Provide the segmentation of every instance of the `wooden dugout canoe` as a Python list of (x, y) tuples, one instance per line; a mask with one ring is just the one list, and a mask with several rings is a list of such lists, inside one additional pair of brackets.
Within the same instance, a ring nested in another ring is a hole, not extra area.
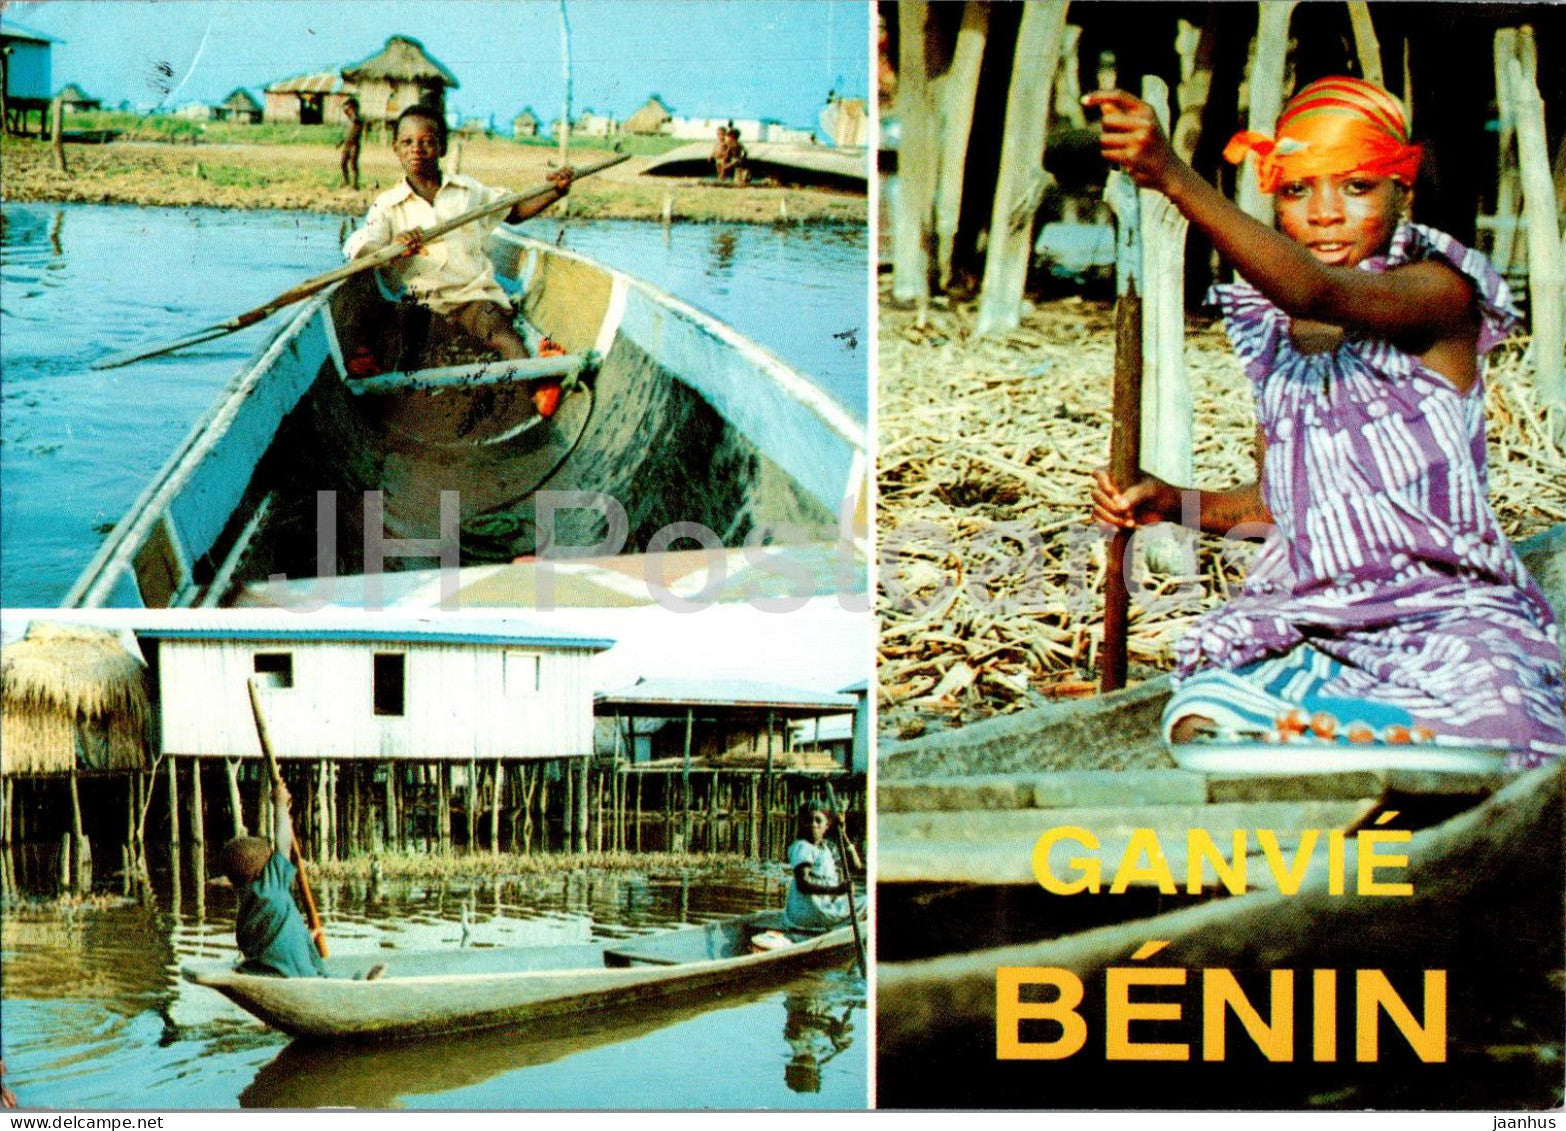
[(293, 1036), (322, 1040), (374, 1041), (497, 1027), (534, 1019), (612, 1009), (636, 1011), (649, 1002), (721, 994), (843, 959), (854, 945), (848, 924), (815, 936), (790, 932), (791, 945), (752, 953), (749, 943), (758, 933), (782, 930), (781, 912), (769, 911), (614, 943), (447, 951), (390, 956), (387, 975), (374, 981), (353, 980), (370, 962), (364, 956), (327, 959), (328, 978), (279, 978), (243, 974), (221, 964), (189, 964), (182, 971), (185, 980), (214, 989), (266, 1023)]
[[(378, 521), (388, 539), (441, 539), (443, 492), (457, 492), (455, 523), (463, 565), (502, 561), (538, 552), (537, 492), (594, 493), (597, 504), (557, 511), (542, 546), (600, 547), (599, 553), (643, 551), (657, 532), (677, 523), (700, 524), (725, 546), (836, 541), (840, 512), (862, 519), (869, 464), (866, 430), (805, 376), (738, 332), (655, 287), (581, 256), (500, 228), (490, 249), (501, 277), (516, 282), (531, 336), (547, 336), (565, 348), (566, 357), (412, 366), (357, 379), (346, 374), (361, 346), (387, 349), (389, 307), (370, 279), (353, 279), (305, 303), (234, 378), (114, 529), (62, 603), (74, 606), (175, 606), (224, 604), (244, 583), (282, 573), (295, 577), (362, 574), (364, 529)], [(578, 377), (550, 421), (539, 424), (529, 395), (536, 380)], [(434, 551), (426, 558), (388, 558), (386, 569), (433, 565)], [(366, 492), (379, 492), (383, 512), (373, 512)]]

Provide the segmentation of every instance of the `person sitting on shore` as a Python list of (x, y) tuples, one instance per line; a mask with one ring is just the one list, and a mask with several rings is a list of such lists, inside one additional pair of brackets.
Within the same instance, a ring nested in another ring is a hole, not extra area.
[(500, 222), (519, 223), (541, 212), (568, 193), (574, 172), (567, 166), (550, 174), (555, 194), (515, 205), (508, 213), (465, 224), (427, 247), (422, 242), (422, 230), (504, 197), (507, 192), (460, 174), (444, 175), (439, 164), (447, 149), (447, 126), (437, 111), (418, 103), (399, 114), (393, 132), (393, 146), (406, 177), (374, 201), (361, 227), (350, 235), (342, 251), (350, 259), (370, 254), (398, 241), (405, 247), (404, 255), (390, 266), (391, 281), (436, 316), (455, 325), (484, 347), (510, 360), (529, 356), (526, 344), (514, 327), (509, 298), (499, 284), (486, 249), (487, 236)]
[[(796, 838), (790, 846), (787, 857), (792, 876), (784, 910), (784, 924), (786, 928), (817, 931), (840, 926), (850, 917), (846, 897), (850, 889), (848, 880), (840, 879), (841, 871), (838, 858), (826, 835), (835, 828), (835, 816), (823, 803), (813, 801), (803, 804), (797, 812)], [(845, 840), (854, 868), (862, 868), (862, 863), (851, 841)]]
[(359, 106), (356, 98), (347, 98), (342, 109), (348, 125), (341, 146), (341, 172), (344, 186), (357, 191), (360, 187), (359, 161), (361, 141), (364, 125), (359, 113)]
[(289, 859), (293, 838), (288, 791), (279, 779), (273, 790), (274, 840), (251, 836), (230, 839), (219, 851), (218, 868), (240, 894), (235, 925), (236, 940), (244, 958), (236, 970), (243, 973), (288, 977), (326, 976), (321, 957), (291, 892), (297, 871)]
[[(1386, 92), (1358, 78), (1334, 77), (1308, 84), (1283, 110), (1274, 138), (1240, 133), (1224, 153), (1233, 162), (1255, 152), (1261, 189), (1276, 194), (1278, 232), (1244, 213), (1176, 156), (1149, 106), (1124, 91), (1095, 92), (1083, 101), (1103, 109), (1102, 153), (1142, 186), (1163, 193), (1242, 275), (1244, 281), (1213, 288), (1235, 350), (1255, 389), (1258, 479), (1242, 487), (1200, 493), (1200, 527), (1214, 533), (1272, 528), (1236, 599), (1199, 619), (1176, 647), (1175, 690), (1163, 719), (1170, 744), (1264, 741), (1317, 744), (1426, 742), (1500, 749), (1516, 769), (1566, 754), (1560, 638), (1548, 603), (1505, 536), (1486, 495), (1483, 356), (1506, 337), (1516, 320), (1506, 285), (1484, 258), (1447, 235), (1408, 220), (1420, 150), (1410, 143), (1402, 107)], [(1126, 527), (1181, 518), (1182, 490), (1148, 474), (1121, 484), (1101, 472), (1093, 493), (1093, 517), (1105, 524)]]

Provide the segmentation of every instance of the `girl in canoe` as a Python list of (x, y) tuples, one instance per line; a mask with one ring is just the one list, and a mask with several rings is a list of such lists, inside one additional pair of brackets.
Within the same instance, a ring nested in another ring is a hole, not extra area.
[[(1149, 107), (1124, 91), (1095, 92), (1083, 101), (1103, 111), (1102, 153), (1141, 185), (1164, 193), (1238, 271), (1244, 281), (1213, 288), (1231, 341), (1254, 387), (1258, 421), (1256, 482), (1200, 495), (1202, 530), (1222, 534), (1249, 523), (1272, 527), (1237, 599), (1200, 619), (1176, 647), (1175, 693), (1163, 718), (1169, 742), (1437, 743), (1505, 749), (1511, 766), (1529, 766), (1566, 753), (1560, 638), (1548, 604), (1505, 537), (1486, 499), (1483, 356), (1506, 337), (1517, 319), (1505, 283), (1479, 254), (1407, 218), (1421, 150), (1410, 144), (1402, 107), (1384, 91), (1358, 79), (1331, 78), (1309, 84), (1285, 107), (1273, 138), (1242, 132), (1224, 153), (1234, 163), (1255, 152), (1261, 189), (1275, 195), (1278, 232), (1247, 216), (1175, 155)], [(1101, 472), (1093, 492), (1094, 519), (1122, 527), (1179, 519), (1181, 490), (1148, 474), (1122, 485)]]
[(513, 326), (510, 300), (498, 282), (485, 246), (488, 235), (499, 222), (520, 223), (544, 210), (567, 194), (574, 174), (566, 167), (549, 174), (556, 194), (515, 205), (508, 213), (468, 223), (425, 248), (420, 231), (506, 196), (507, 192), (459, 174), (444, 175), (439, 162), (447, 150), (447, 126), (441, 114), (417, 103), (399, 114), (393, 133), (393, 147), (406, 177), (375, 199), (362, 224), (346, 241), (342, 252), (350, 259), (373, 253), (398, 240), (407, 250), (389, 271), (393, 282), (436, 316), (453, 323), (483, 346), (510, 360), (528, 356), (527, 346)]
[[(837, 817), (822, 802), (810, 801), (801, 806), (797, 813), (796, 838), (787, 851), (792, 878), (784, 909), (784, 923), (787, 928), (817, 931), (840, 926), (849, 918), (849, 910), (846, 899), (850, 887), (828, 838)], [(847, 847), (852, 867), (862, 870), (863, 865), (851, 841), (845, 837), (842, 842)]]
[(309, 929), (293, 899), (292, 889), (296, 872), (289, 858), (293, 838), (288, 791), (279, 779), (273, 791), (274, 841), (252, 836), (233, 838), (220, 849), (218, 867), (240, 895), (236, 916), (236, 940), (244, 958), (237, 969), (244, 973), (286, 977), (325, 977), (322, 960)]

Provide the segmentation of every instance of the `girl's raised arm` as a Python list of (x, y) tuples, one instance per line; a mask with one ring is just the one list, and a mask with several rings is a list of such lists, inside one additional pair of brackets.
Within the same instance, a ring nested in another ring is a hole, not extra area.
[(1413, 339), (1418, 353), (1440, 340), (1472, 333), (1477, 325), (1472, 286), (1455, 270), (1435, 262), (1413, 264), (1378, 274), (1321, 262), (1306, 247), (1247, 215), (1175, 154), (1150, 107), (1125, 91), (1102, 91), (1085, 96), (1084, 104), (1101, 108), (1103, 119), (1101, 150), (1106, 159), (1121, 166), (1137, 184), (1163, 193), (1191, 222), (1207, 234), (1223, 257), (1286, 314), (1397, 339)]

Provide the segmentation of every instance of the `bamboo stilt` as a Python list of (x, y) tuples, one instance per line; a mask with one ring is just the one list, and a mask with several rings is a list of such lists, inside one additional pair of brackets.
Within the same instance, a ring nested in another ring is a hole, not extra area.
[(437, 768), (436, 774), (437, 812), (437, 836), (440, 855), (450, 855), (452, 848), (451, 798), (451, 768), (449, 763), (443, 762)]
[(921, 309), (928, 303), (931, 266), (929, 252), (933, 230), (933, 209), (938, 159), (939, 118), (926, 66), (926, 41), (930, 5), (924, 0), (904, 0), (898, 5), (899, 61), (897, 105), (904, 132), (899, 155), (899, 199), (893, 222), (893, 297), (901, 303), (917, 303)]
[(473, 852), (476, 847), (475, 840), (477, 832), (478, 786), (478, 766), (475, 758), (470, 758), (468, 764), (466, 800), (465, 809), (466, 842), (468, 851)]

